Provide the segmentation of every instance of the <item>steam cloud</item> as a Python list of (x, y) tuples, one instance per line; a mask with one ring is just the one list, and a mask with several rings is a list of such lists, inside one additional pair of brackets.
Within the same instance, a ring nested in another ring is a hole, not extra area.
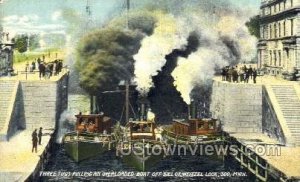
[(149, 89), (153, 85), (152, 80), (152, 76), (156, 76), (158, 71), (165, 65), (166, 61), (165, 56), (171, 53), (175, 49), (181, 49), (186, 46), (189, 33), (188, 29), (183, 29), (184, 24), (180, 20), (176, 20), (173, 16), (164, 14), (160, 12), (156, 13), (157, 20), (156, 27), (153, 34), (144, 38), (142, 42), (142, 46), (139, 51), (138, 54), (134, 55), (135, 63), (135, 68), (134, 72), (136, 77), (135, 76), (135, 80), (138, 86), (137, 89), (142, 93), (148, 93)]
[(77, 111), (71, 111), (65, 110), (61, 115), (59, 121), (57, 134), (56, 139), (56, 143), (61, 143), (63, 138), (64, 134), (73, 130), (76, 122), (75, 114), (80, 113)]
[[(138, 86), (138, 90), (143, 94), (147, 94), (152, 85), (152, 77), (157, 75), (166, 62), (166, 56), (176, 49), (184, 50), (187, 43), (187, 39), (192, 31), (199, 35), (199, 46), (196, 52), (190, 54), (187, 58), (179, 57), (177, 66), (172, 73), (174, 80), (174, 85), (181, 94), (181, 96), (186, 103), (190, 105), (190, 95), (192, 90), (197, 86), (202, 85), (213, 78), (216, 70), (228, 65), (232, 66), (242, 62), (250, 62), (256, 55), (256, 38), (250, 35), (245, 24), (249, 17), (249, 10), (240, 11), (225, 1), (210, 2), (205, 0), (198, 4), (189, 1), (189, 6), (185, 6), (180, 2), (176, 1), (168, 4), (171, 10), (166, 14), (161, 14), (153, 34), (143, 39), (142, 46), (137, 55), (134, 56), (135, 62), (135, 80)], [(187, 8), (179, 10), (176, 2)]]
[(214, 76), (215, 65), (225, 66), (227, 62), (222, 57), (219, 53), (214, 50), (206, 48), (200, 48), (197, 52), (193, 53), (187, 58), (179, 58), (178, 65), (173, 72), (172, 75), (176, 81), (174, 83), (177, 89), (181, 94), (181, 96), (187, 104), (190, 104), (190, 94), (195, 85), (205, 84), (206, 81)]

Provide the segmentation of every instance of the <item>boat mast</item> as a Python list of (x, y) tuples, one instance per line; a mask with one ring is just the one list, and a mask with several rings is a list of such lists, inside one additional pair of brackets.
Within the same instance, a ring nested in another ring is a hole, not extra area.
[[(131, 81), (127, 80), (125, 82), (125, 122), (127, 123), (129, 120), (129, 86), (130, 82)], [(126, 0), (126, 27), (127, 31), (129, 28), (129, 20), (128, 15), (129, 17), (130, 4), (130, 0)]]
[(125, 81), (125, 122), (127, 123), (129, 120), (129, 81)]
[(130, 4), (130, 0), (126, 0), (126, 25), (127, 31), (129, 28), (129, 16)]

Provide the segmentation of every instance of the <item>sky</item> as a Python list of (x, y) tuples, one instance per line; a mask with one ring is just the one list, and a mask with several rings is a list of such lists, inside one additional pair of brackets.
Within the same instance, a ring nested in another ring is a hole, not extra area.
[[(60, 34), (66, 34), (67, 29), (67, 25), (62, 16), (64, 11), (72, 12), (81, 17), (85, 17), (87, 20), (86, 8), (87, 0), (1, 0), (4, 2), (0, 4), (0, 11), (1, 21), (4, 31), (8, 31), (12, 35), (23, 33), (36, 34), (47, 34), (51, 33)], [(124, 0), (89, 0), (92, 13), (91, 17), (93, 22), (100, 24), (106, 21), (107, 18), (122, 12), (125, 8)], [(227, 0), (240, 7), (246, 7), (259, 11), (260, 0)], [(137, 7), (150, 0), (132, 0), (133, 6)]]

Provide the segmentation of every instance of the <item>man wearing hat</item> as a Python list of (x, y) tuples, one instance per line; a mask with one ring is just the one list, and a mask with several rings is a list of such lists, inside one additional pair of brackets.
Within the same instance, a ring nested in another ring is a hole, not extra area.
[(42, 127), (40, 127), (38, 135), (39, 143), (39, 145), (41, 145), (42, 135)]
[(37, 130), (36, 128), (32, 134), (32, 153), (35, 149), (35, 152), (37, 152), (37, 147), (38, 139), (37, 134)]

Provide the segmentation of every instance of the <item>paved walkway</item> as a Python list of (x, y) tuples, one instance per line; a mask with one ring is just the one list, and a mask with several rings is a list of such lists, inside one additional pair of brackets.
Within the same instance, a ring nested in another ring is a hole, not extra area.
[(62, 75), (66, 74), (69, 70), (67, 68), (63, 68), (61, 72), (58, 75), (54, 76), (54, 75), (49, 78), (42, 77), (42, 78), (39, 77), (39, 73), (38, 71), (32, 72), (19, 72), (18, 75), (13, 76), (9, 77), (9, 76), (0, 77), (0, 81), (3, 80), (18, 80), (22, 81), (26, 80), (31, 81), (58, 81), (61, 77)]
[[(265, 76), (258, 76), (256, 80), (256, 84), (260, 85), (273, 84), (290, 84), (295, 83), (297, 82), (291, 81), (289, 81), (284, 79), (280, 77), (271, 76), (267, 75), (263, 75)], [(254, 84), (253, 79), (250, 79), (249, 77), (249, 82), (247, 83), (242, 82), (236, 83), (225, 81), (224, 82), (235, 84)], [(222, 81), (222, 77), (221, 76), (217, 76), (213, 78), (215, 79), (214, 80), (218, 81)]]
[(259, 156), (266, 160), (269, 164), (276, 168), (285, 174), (289, 177), (296, 177), (300, 178), (300, 147), (291, 147), (279, 146), (278, 144), (279, 151), (278, 155), (276, 154), (275, 156), (275, 152), (274, 148), (270, 147), (268, 149), (268, 146), (275, 146), (279, 143), (276, 140), (269, 137), (261, 133), (232, 133), (229, 135), (235, 138), (236, 138), (240, 141), (246, 145), (251, 147), (252, 149), (265, 148), (265, 150), (259, 150), (261, 151), (265, 151)]
[[(4, 76), (0, 77), (0, 81), (3, 80), (23, 80), (38, 81), (42, 81), (46, 80), (51, 81), (57, 81), (60, 77), (61, 75), (65, 74), (68, 70), (65, 68), (63, 68), (61, 73), (60, 74), (55, 76), (51, 76), (50, 78), (39, 78), (39, 71), (37, 67), (34, 72), (26, 72), (26, 66), (27, 62), (21, 62), (22, 63), (16, 63), (13, 65), (14, 69), (14, 73), (18, 75), (12, 76)], [(57, 59), (61, 59), (64, 60), (65, 54), (64, 56), (63, 52), (59, 52), (57, 56), (57, 58), (53, 52), (50, 57), (46, 56), (45, 59), (45, 63), (48, 63), (53, 61)], [(30, 64), (35, 60), (30, 60), (29, 62), (28, 60), (28, 64)], [(63, 67), (65, 66), (64, 64)]]
[(43, 133), (42, 141), (42, 145), (38, 145), (37, 153), (32, 153), (32, 146), (31, 135), (32, 131), (24, 130), (17, 134), (8, 142), (0, 142), (0, 181), (24, 181), (34, 170), (39, 161), (40, 157), (48, 143), (50, 139), (50, 134), (53, 132), (45, 130)]

